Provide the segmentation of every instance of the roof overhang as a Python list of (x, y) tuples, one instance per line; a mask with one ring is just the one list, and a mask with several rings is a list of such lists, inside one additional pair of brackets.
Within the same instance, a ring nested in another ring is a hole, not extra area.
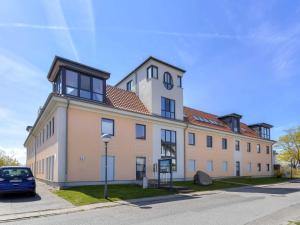
[(138, 70), (148, 62), (151, 60), (153, 60), (157, 62), (172, 68), (180, 72), (180, 73), (184, 73), (187, 72), (183, 69), (176, 66), (170, 64), (166, 62), (156, 58), (152, 56), (149, 57), (145, 60), (138, 66), (127, 75), (114, 86), (117, 86), (125, 80), (131, 75)]
[(222, 119), (230, 117), (234, 117), (239, 119), (243, 118), (241, 117), (243, 116), (235, 113), (230, 113), (232, 114), (223, 115), (225, 116), (218, 117), (218, 119)]
[(74, 61), (57, 56), (55, 56), (49, 71), (47, 77), (50, 82), (53, 82), (55, 79), (57, 75), (60, 68), (63, 67), (74, 70), (78, 72), (95, 76), (103, 79), (107, 79), (110, 77), (110, 73), (85, 65), (82, 64)]
[(265, 123), (256, 123), (258, 124), (253, 124), (248, 126), (252, 128), (255, 127), (262, 127), (269, 128), (273, 128), (273, 125)]

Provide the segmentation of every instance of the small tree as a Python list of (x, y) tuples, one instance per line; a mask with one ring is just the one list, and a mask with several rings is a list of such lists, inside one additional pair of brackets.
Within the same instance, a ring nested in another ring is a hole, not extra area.
[(278, 158), (279, 160), (284, 161), (291, 163), (292, 168), (296, 168), (300, 163), (300, 125), (298, 128), (294, 129), (290, 129), (286, 131), (287, 134), (280, 137), (277, 143), (276, 142), (276, 147), (281, 150), (279, 154), (278, 153)]
[(4, 151), (0, 150), (0, 166), (17, 166), (21, 164), (14, 158), (6, 154)]

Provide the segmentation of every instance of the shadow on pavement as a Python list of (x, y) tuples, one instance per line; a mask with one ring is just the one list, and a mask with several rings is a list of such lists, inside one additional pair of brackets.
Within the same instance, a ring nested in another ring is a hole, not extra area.
[(160, 199), (155, 199), (151, 200), (151, 199), (143, 201), (127, 201), (128, 203), (129, 204), (133, 206), (138, 207), (142, 209), (149, 209), (153, 208), (149, 205), (152, 205), (156, 204), (165, 203), (179, 201), (184, 201), (193, 199), (197, 199), (201, 198), (201, 196), (196, 194), (192, 194), (194, 195), (183, 195), (169, 196), (164, 198), (164, 197)]
[(272, 187), (248, 187), (234, 188), (225, 190), (223, 191), (230, 192), (237, 192), (254, 193), (262, 193), (266, 194), (283, 195), (298, 192), (300, 191), (300, 185), (299, 188), (290, 188)]
[(0, 195), (0, 202), (16, 202), (14, 203), (21, 202), (32, 202), (41, 200), (41, 199), (40, 195), (37, 194), (34, 196), (31, 195), (26, 193), (12, 193), (10, 194), (4, 194)]

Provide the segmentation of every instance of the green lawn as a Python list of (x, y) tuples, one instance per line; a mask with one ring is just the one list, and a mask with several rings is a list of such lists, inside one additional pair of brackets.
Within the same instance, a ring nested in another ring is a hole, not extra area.
[(68, 201), (77, 206), (89, 204), (105, 202), (110, 201), (116, 201), (121, 200), (141, 198), (146, 197), (159, 196), (171, 194), (174, 194), (174, 191), (171, 191), (163, 189), (144, 189), (141, 187), (136, 185), (132, 185), (128, 184), (129, 185), (108, 185), (109, 195), (109, 200), (103, 199), (104, 186), (100, 185), (94, 186), (88, 186), (74, 187), (62, 190), (55, 191), (54, 193)]
[[(143, 189), (139, 186), (131, 184), (125, 185), (109, 185), (109, 201), (103, 198), (103, 185), (92, 186), (88, 186), (74, 187), (62, 190), (55, 191), (54, 193), (68, 201), (77, 206), (90, 204), (111, 201), (123, 200), (140, 198), (166, 195), (175, 193), (175, 191), (171, 191), (163, 189)], [(226, 179), (214, 180), (212, 185), (206, 186), (201, 186), (193, 184), (193, 181), (174, 182), (174, 185), (187, 187), (192, 190), (197, 191), (204, 191), (215, 190), (238, 187), (245, 185), (257, 185), (278, 183), (287, 181), (289, 179), (283, 178), (276, 178), (272, 177), (262, 178), (238, 177), (240, 178), (230, 178)]]

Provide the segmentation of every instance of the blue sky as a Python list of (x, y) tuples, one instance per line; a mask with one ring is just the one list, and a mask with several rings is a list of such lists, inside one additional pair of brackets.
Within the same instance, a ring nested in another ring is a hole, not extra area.
[(52, 87), (45, 77), (55, 54), (111, 72), (110, 84), (114, 84), (146, 58), (151, 55), (183, 68), (187, 71), (184, 78), (184, 96), (185, 105), (219, 115), (235, 112), (243, 115), (243, 121), (247, 123), (266, 122), (275, 126), (271, 133), (273, 140), (283, 134), (285, 129), (300, 125), (300, 99), (299, 95), (300, 73), (300, 1), (252, 1), (210, 1), (191, 0), (185, 1), (166, 0), (134, 1), (51, 0), (1, 1), (0, 14), (0, 73), (2, 84), (0, 91), (0, 148), (13, 155), (25, 163), (25, 152), (23, 144), (27, 134), (24, 127), (34, 123), (38, 109), (43, 104)]

